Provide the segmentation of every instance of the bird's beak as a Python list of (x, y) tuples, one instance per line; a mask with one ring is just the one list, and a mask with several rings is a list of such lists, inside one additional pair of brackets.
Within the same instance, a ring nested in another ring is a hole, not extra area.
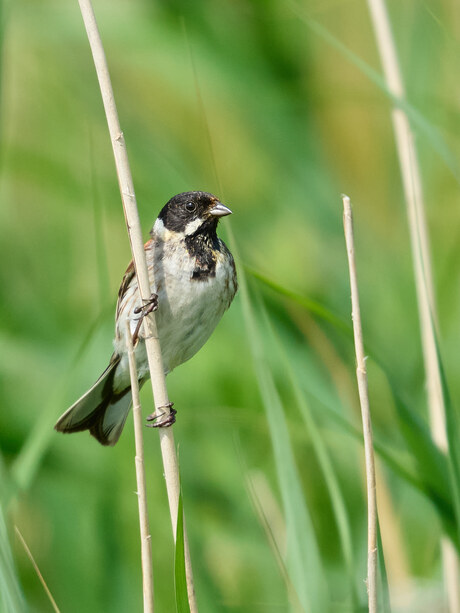
[(220, 217), (232, 214), (232, 212), (228, 207), (224, 205), (220, 202), (217, 202), (214, 206), (209, 212), (209, 214), (218, 217)]

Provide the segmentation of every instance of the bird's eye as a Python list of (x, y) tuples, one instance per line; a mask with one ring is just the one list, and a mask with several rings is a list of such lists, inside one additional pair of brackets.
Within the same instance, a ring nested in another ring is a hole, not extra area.
[(191, 212), (191, 213), (195, 211), (196, 209), (196, 203), (192, 202), (187, 202), (185, 205), (187, 212)]

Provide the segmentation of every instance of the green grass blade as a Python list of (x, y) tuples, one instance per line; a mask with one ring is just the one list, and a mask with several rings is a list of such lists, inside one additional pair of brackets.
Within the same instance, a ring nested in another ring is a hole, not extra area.
[[(370, 351), (367, 345), (367, 353), (381, 369), (389, 384), (396, 407), (399, 427), (408, 447), (416, 462), (417, 468), (416, 475), (413, 470), (408, 469), (392, 454), (388, 453), (384, 445), (376, 444), (376, 450), (386, 462), (390, 466), (401, 476), (424, 493), (437, 509), (446, 532), (459, 548), (460, 538), (457, 531), (456, 508), (452, 505), (451, 488), (459, 499), (454, 501), (460, 518), (460, 486), (455, 485), (460, 482), (460, 452), (459, 445), (460, 437), (452, 434), (458, 432), (459, 424), (456, 425), (457, 418), (449, 400), (448, 417), (448, 428), (450, 435), (452, 448), (456, 449), (453, 463), (438, 448), (433, 441), (428, 429), (418, 416), (417, 412), (409, 407), (397, 390), (396, 380), (390, 369), (375, 350)], [(252, 271), (253, 276), (279, 294), (288, 298), (312, 312), (310, 301), (306, 297), (300, 296), (260, 274)], [(324, 307), (315, 310), (318, 316), (331, 323), (338, 329), (346, 332), (352, 341), (351, 328), (330, 312)], [(347, 423), (346, 428), (352, 428), (353, 434), (361, 439), (360, 431)], [(336, 420), (343, 419), (336, 412), (332, 411)], [(445, 394), (449, 398), (447, 387), (444, 380)], [(449, 474), (449, 469), (455, 479), (452, 483)]]
[(428, 140), (454, 176), (458, 183), (460, 183), (460, 169), (457, 158), (450, 149), (437, 129), (424, 117), (422, 113), (406, 100), (395, 97), (388, 88), (386, 82), (380, 74), (376, 71), (366, 62), (352, 51), (317, 21), (309, 17), (296, 5), (292, 4), (294, 11), (305, 24), (315, 33), (331, 46), (338, 50), (341, 54), (362, 72), (365, 76), (385, 93), (395, 106), (404, 110), (414, 127), (418, 128), (419, 132), (425, 135)]
[(254, 480), (249, 471), (243, 453), (240, 438), (236, 435), (235, 439), (239, 458), (242, 466), (242, 470), (246, 477), (246, 487), (255, 511), (261, 525), (264, 530), (265, 534), (278, 566), (282, 577), (289, 595), (289, 599), (292, 609), (297, 613), (304, 613), (304, 609), (298, 598), (297, 593), (292, 583), (281, 552), (278, 541), (273, 531), (272, 526), (266, 515), (263, 503), (260, 499), (254, 486)]
[(377, 523), (378, 553), (379, 584), (378, 596), (379, 594), (379, 610), (383, 613), (391, 613), (390, 595), (384, 554), (379, 521)]
[[(456, 516), (451, 497), (451, 486), (449, 480), (449, 472), (448, 461), (445, 455), (434, 443), (427, 428), (417, 415), (415, 411), (409, 408), (391, 384), (391, 375), (383, 368), (384, 372), (388, 378), (396, 407), (399, 427), (408, 448), (414, 460), (414, 466), (407, 462), (402, 455), (390, 450), (389, 446), (378, 439), (378, 433), (375, 434), (374, 441), (375, 450), (386, 464), (403, 479), (416, 488), (428, 498), (437, 510), (445, 531), (458, 547), (459, 539), (456, 530)], [(333, 409), (322, 402), (324, 411), (346, 432), (362, 443), (362, 432)]]
[(51, 442), (55, 433), (53, 426), (59, 414), (65, 408), (62, 404), (64, 393), (76, 365), (82, 358), (95, 332), (107, 316), (109, 307), (105, 307), (92, 323), (69, 366), (66, 376), (60, 382), (54, 392), (53, 396), (40, 414), (39, 418), (12, 465), (10, 469), (12, 484), (8, 494), (10, 500), (17, 490), (26, 489), (32, 481)]
[(179, 494), (178, 511), (176, 533), (175, 560), (174, 569), (175, 587), (176, 609), (177, 613), (190, 613), (189, 601), (188, 600), (185, 560), (184, 532), (183, 519), (183, 508), (182, 493), (181, 490)]
[(460, 422), (458, 412), (452, 402), (442, 361), (436, 331), (434, 330), (438, 360), (445, 410), (446, 426), (448, 446), (448, 450), (447, 459), (449, 468), (450, 486), (452, 493), (457, 523), (457, 545), (460, 550)]
[(328, 610), (328, 599), (323, 568), (318, 546), (311, 518), (306, 505), (298, 471), (295, 461), (282, 404), (264, 355), (264, 351), (254, 316), (244, 276), (240, 274), (240, 287), (244, 314), (260, 392), (265, 409), (274, 453), (279, 486), (286, 520), (288, 557), (287, 566), (290, 578), (300, 601), (306, 612), (323, 613)]
[(103, 310), (110, 292), (108, 259), (105, 247), (103, 224), (104, 224), (104, 212), (98, 188), (96, 172), (97, 166), (95, 162), (94, 149), (92, 134), (90, 133), (89, 145), (90, 153), (90, 161), (91, 187), (93, 211), (94, 235), (95, 241), (99, 296), (100, 296), (100, 309)]
[(11, 486), (6, 469), (3, 462), (3, 458), (0, 455), (0, 611), (6, 613), (21, 613), (25, 611), (26, 607), (13, 559), (4, 514), (5, 505), (3, 501), (7, 498)]
[(8, 471), (6, 467), (1, 453), (0, 454), (0, 506), (4, 509), (8, 509), (8, 502), (12, 496), (15, 490), (15, 485), (12, 481), (9, 470)]
[(313, 448), (323, 475), (331, 501), (332, 508), (335, 518), (346, 568), (349, 580), (352, 605), (352, 610), (360, 610), (359, 598), (354, 577), (355, 573), (351, 528), (345, 503), (327, 448), (304, 395), (293, 368), (281, 343), (270, 322), (264, 306), (262, 310), (266, 325), (274, 342), (275, 354), (281, 360), (288, 375), (289, 380)]
[(12, 555), (3, 510), (3, 505), (0, 505), (0, 606), (0, 610), (4, 613), (24, 613), (27, 609), (21, 590)]
[(417, 463), (418, 470), (424, 491), (439, 511), (445, 528), (450, 537), (454, 540), (455, 545), (459, 548), (459, 539), (456, 530), (456, 519), (451, 496), (451, 484), (449, 478), (449, 471), (448, 460), (445, 454), (435, 445), (427, 428), (418, 417), (415, 411), (410, 409), (397, 392), (394, 386), (391, 386), (393, 396), (397, 410), (400, 429)]
[(285, 287), (252, 268), (245, 265), (244, 269), (250, 276), (256, 279), (277, 293), (289, 299), (298, 304), (314, 315), (333, 325), (338, 329), (349, 334), (352, 338), (352, 327), (345, 321), (321, 304), (291, 290)]
[[(377, 432), (374, 436), (374, 447), (376, 452), (379, 456), (397, 475), (423, 493), (426, 494), (423, 484), (416, 470), (402, 454), (390, 449), (389, 444), (380, 441)], [(330, 407), (321, 400), (321, 410), (325, 413), (346, 433), (354, 438), (362, 444), (363, 442), (362, 430), (349, 421), (335, 410)]]
[(322, 565), (311, 518), (307, 509), (300, 483), (300, 479), (295, 462), (283, 409), (281, 402), (272, 378), (268, 370), (259, 364), (256, 368), (260, 391), (266, 411), (274, 453), (280, 489), (286, 518), (288, 559), (287, 566), (294, 586), (300, 600), (306, 611), (324, 611), (325, 595), (324, 581), (322, 575)]

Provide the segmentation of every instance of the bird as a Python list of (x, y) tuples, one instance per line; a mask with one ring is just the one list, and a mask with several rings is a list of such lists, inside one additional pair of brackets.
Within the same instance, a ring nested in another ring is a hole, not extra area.
[[(238, 286), (234, 259), (226, 244), (216, 235), (219, 219), (233, 212), (215, 196), (205, 191), (191, 191), (178, 194), (171, 198), (161, 210), (150, 232), (150, 238), (144, 246), (152, 295), (147, 305), (141, 302), (133, 261), (128, 265), (119, 289), (115, 317), (114, 350), (108, 366), (92, 387), (61, 416), (54, 427), (58, 432), (69, 433), (87, 430), (104, 446), (114, 446), (119, 439), (132, 403), (132, 399), (126, 333), (132, 334), (139, 383), (141, 387), (150, 376), (145, 345), (141, 330), (142, 318), (151, 310), (156, 310), (156, 320), (165, 375), (195, 355), (208, 339), (235, 296)], [(168, 426), (175, 422), (175, 412), (170, 402), (167, 418), (162, 420), (153, 415), (148, 417), (154, 427)]]

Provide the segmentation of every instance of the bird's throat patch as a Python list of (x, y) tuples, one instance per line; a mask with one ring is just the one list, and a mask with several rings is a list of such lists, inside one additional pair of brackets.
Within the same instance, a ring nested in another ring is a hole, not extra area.
[(211, 235), (190, 235), (185, 238), (185, 242), (187, 250), (190, 256), (195, 258), (195, 267), (192, 273), (191, 280), (203, 281), (216, 276), (217, 253), (220, 251), (219, 241), (217, 237), (213, 238)]

